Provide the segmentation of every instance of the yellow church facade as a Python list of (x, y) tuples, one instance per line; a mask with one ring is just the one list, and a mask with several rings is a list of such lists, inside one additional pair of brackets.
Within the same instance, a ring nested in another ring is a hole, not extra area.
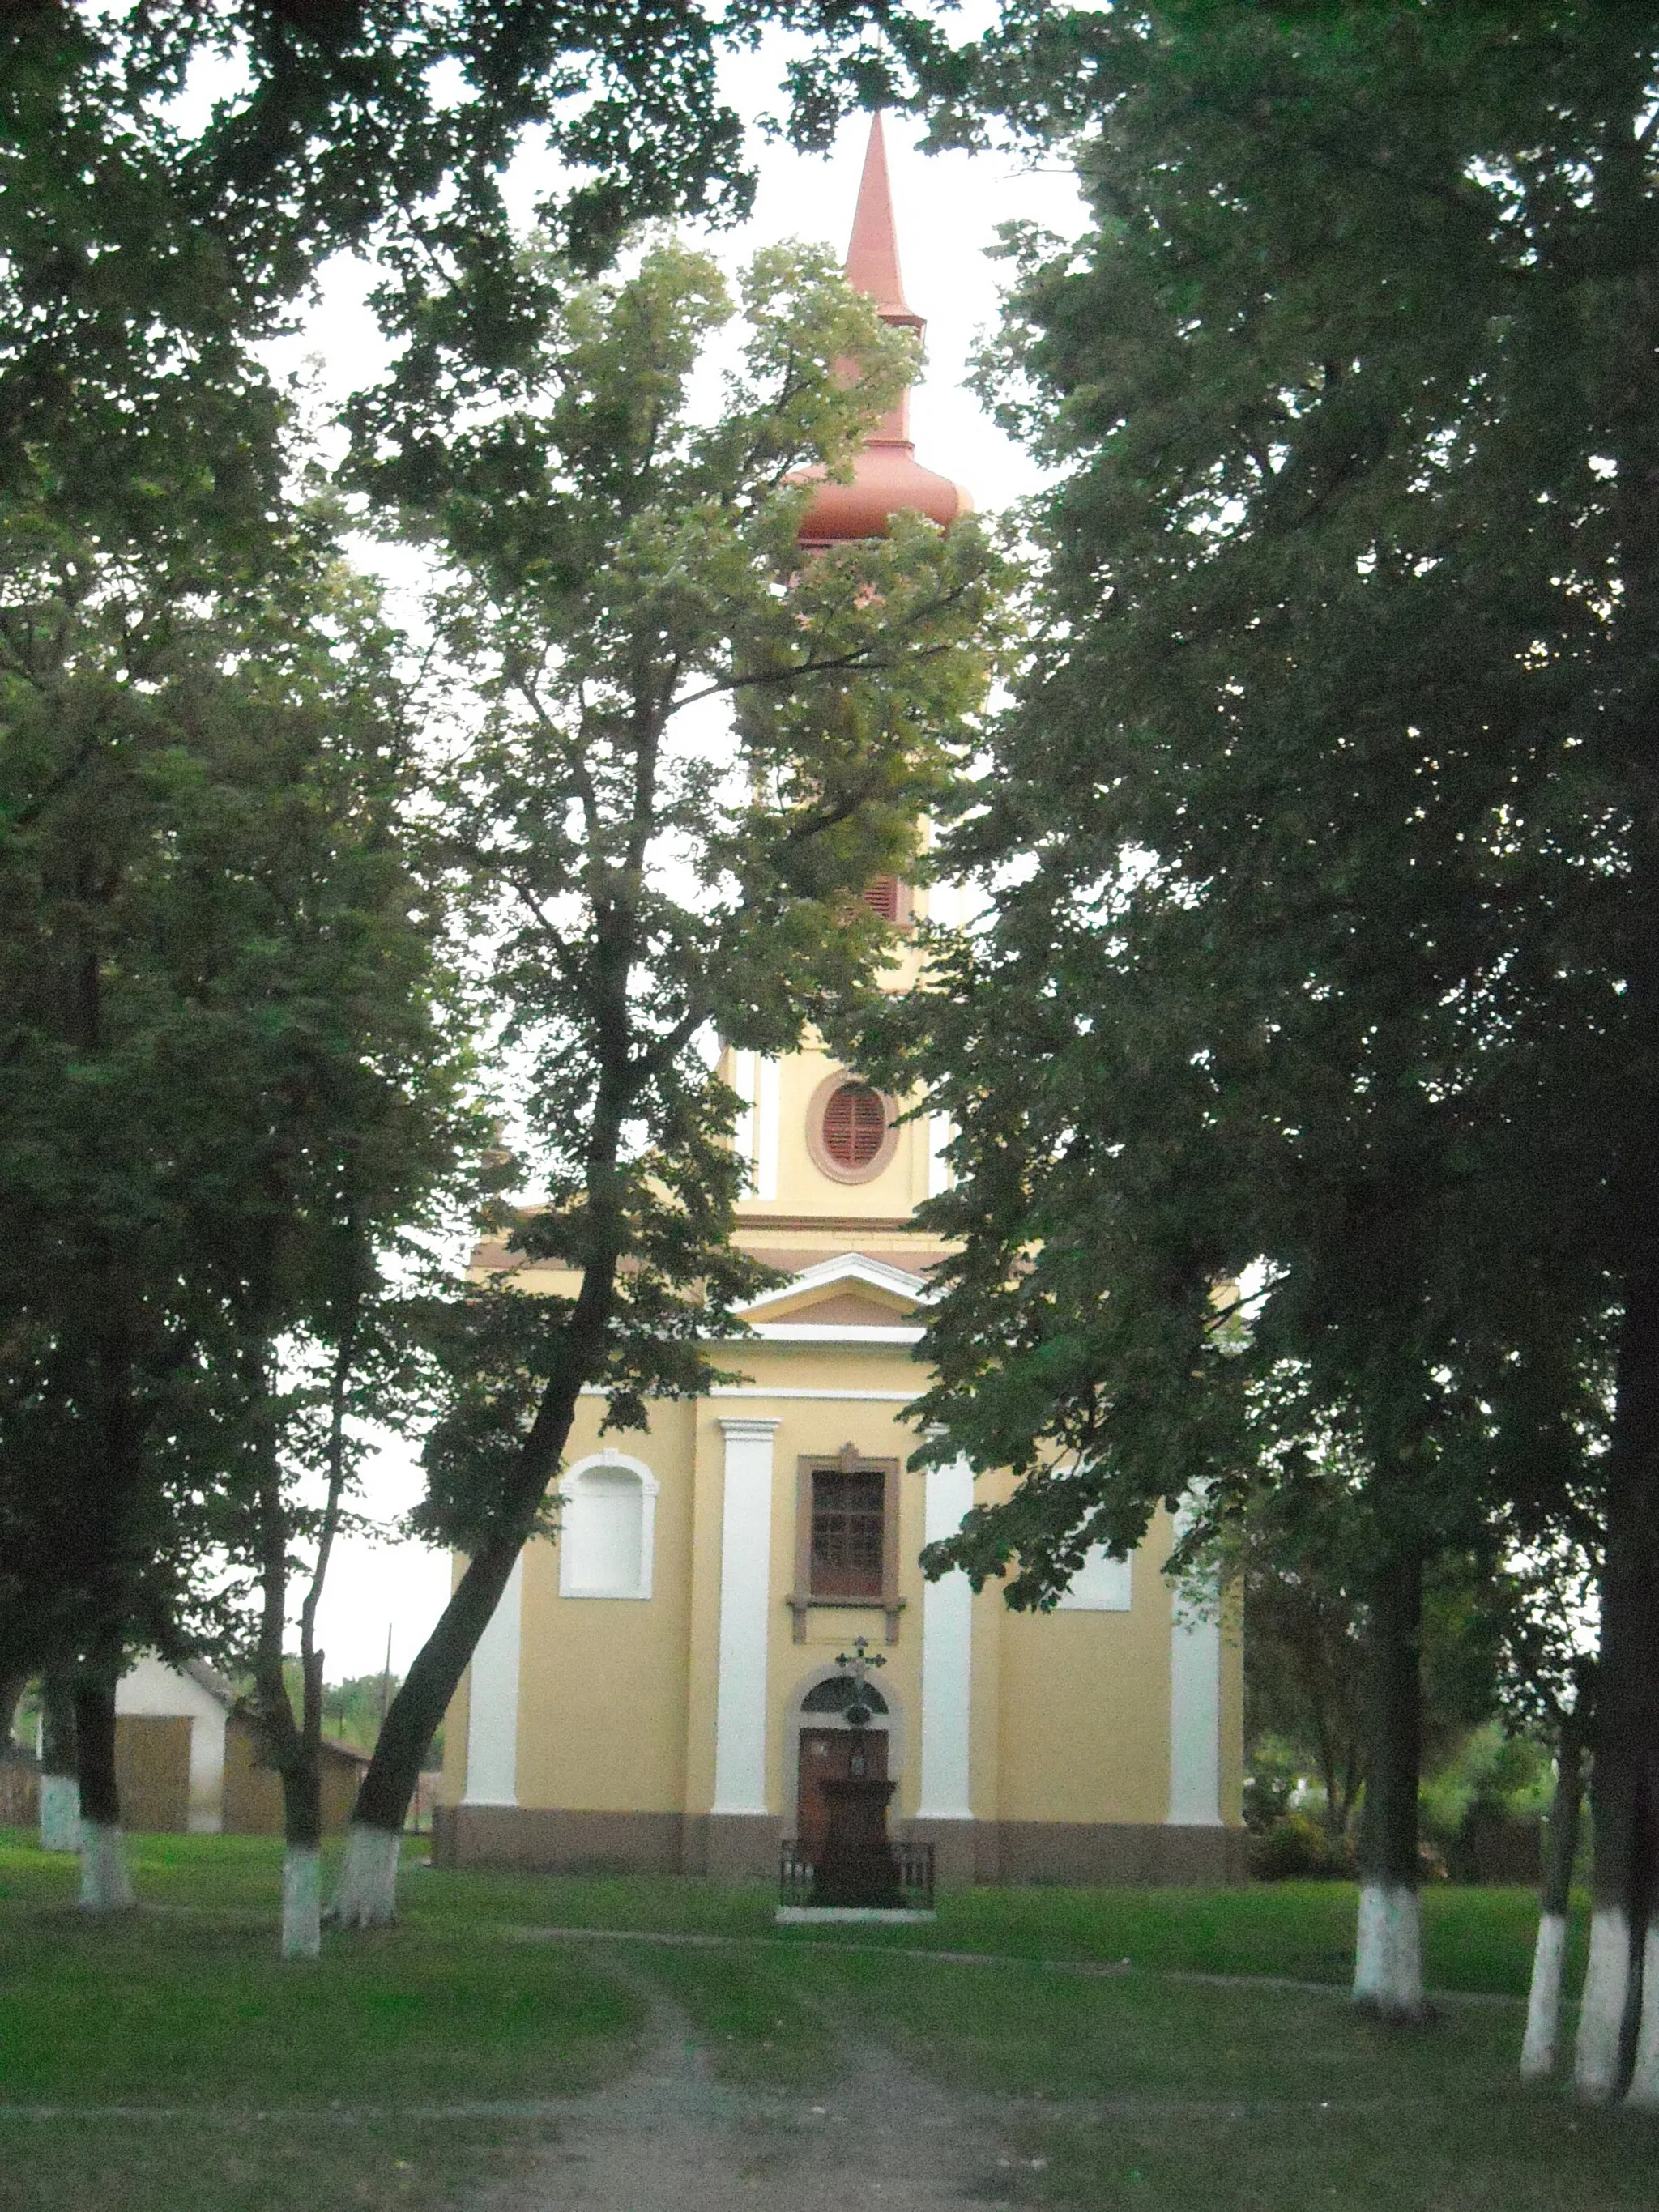
[[(1224, 1608), (1181, 1603), (1161, 1571), (1174, 1531), (1161, 1516), (1132, 1560), (1092, 1557), (1054, 1612), (1012, 1613), (994, 1585), (976, 1595), (960, 1572), (929, 1583), (917, 1562), (924, 1544), (954, 1532), (975, 1495), (966, 1464), (911, 1470), (918, 1433), (902, 1417), (926, 1382), (915, 1358), (941, 1243), (915, 1227), (915, 1208), (942, 1186), (944, 1128), (929, 1116), (907, 1120), (852, 1072), (811, 1048), (776, 1060), (728, 1051), (721, 1071), (744, 1103), (736, 1141), (748, 1167), (738, 1242), (788, 1279), (746, 1311), (753, 1333), (721, 1358), (744, 1376), (695, 1401), (658, 1404), (647, 1431), (601, 1437), (602, 1398), (583, 1399), (561, 1478), (557, 1536), (526, 1547), (447, 1721), (444, 1799), (434, 1845), (441, 1863), (772, 1875), (784, 1841), (814, 1842), (823, 1816), (817, 1785), (848, 1768), (843, 1656), (865, 1639), (878, 1706), (866, 1750), (896, 1785), (890, 1822), (896, 1838), (932, 1843), (941, 1881), (1219, 1881), (1241, 1876), (1242, 1653)], [(894, 319), (919, 323), (902, 299), (878, 125), (866, 166), (848, 270)], [(953, 485), (916, 467), (902, 409), (870, 441), (869, 496), (921, 507), (948, 526)], [(900, 925), (929, 895), (886, 883), (870, 894)], [(866, 529), (864, 461), (853, 487), (831, 487), (849, 531)], [(562, 1278), (527, 1267), (516, 1278), (526, 1295), (567, 1286)]]

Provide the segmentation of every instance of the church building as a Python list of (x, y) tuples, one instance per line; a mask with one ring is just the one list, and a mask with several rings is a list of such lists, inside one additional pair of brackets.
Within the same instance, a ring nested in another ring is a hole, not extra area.
[[(917, 1562), (924, 1544), (955, 1531), (975, 1494), (966, 1464), (911, 1472), (916, 1434), (901, 1418), (924, 1385), (914, 1358), (941, 1243), (913, 1226), (914, 1209), (941, 1184), (940, 1128), (906, 1121), (854, 1071), (809, 1048), (778, 1060), (730, 1051), (724, 1073), (744, 1103), (737, 1140), (750, 1167), (738, 1237), (789, 1279), (748, 1310), (755, 1334), (728, 1358), (746, 1379), (654, 1410), (648, 1431), (600, 1440), (601, 1398), (585, 1398), (566, 1455), (558, 1537), (526, 1547), (447, 1722), (445, 1802), (434, 1844), (440, 1863), (566, 1869), (602, 1866), (769, 1878), (789, 1838), (811, 1850), (823, 1823), (822, 1780), (848, 1771), (847, 1681), (837, 1661), (860, 1637), (877, 1657), (864, 1757), (896, 1782), (891, 1824), (896, 1838), (932, 1843), (941, 1881), (1216, 1882), (1241, 1877), (1242, 1664), (1237, 1626), (1179, 1604), (1160, 1570), (1174, 1536), (1164, 1516), (1131, 1560), (1092, 1557), (1051, 1613), (1012, 1613), (994, 1585), (975, 1596), (960, 1572), (928, 1583)], [(869, 438), (851, 483), (820, 488), (801, 535), (806, 545), (879, 533), (893, 513), (916, 508), (947, 529), (971, 504), (959, 486), (918, 464), (902, 402)], [(903, 295), (879, 118), (872, 125), (846, 270), (892, 323), (922, 329)], [(900, 927), (940, 894), (884, 879), (867, 896)], [(525, 1266), (517, 1280), (534, 1295), (539, 1270)]]

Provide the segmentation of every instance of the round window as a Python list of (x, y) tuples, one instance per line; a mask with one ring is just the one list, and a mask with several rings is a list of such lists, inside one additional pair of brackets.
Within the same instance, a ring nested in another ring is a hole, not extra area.
[(867, 1167), (882, 1150), (888, 1121), (884, 1100), (872, 1086), (860, 1082), (847, 1082), (836, 1088), (825, 1105), (823, 1120), (823, 1148), (836, 1164), (846, 1170)]
[(881, 1172), (893, 1158), (897, 1145), (896, 1109), (893, 1103), (870, 1084), (843, 1071), (830, 1076), (818, 1088), (809, 1107), (806, 1133), (809, 1150), (817, 1169), (833, 1181), (849, 1183), (867, 1182)]

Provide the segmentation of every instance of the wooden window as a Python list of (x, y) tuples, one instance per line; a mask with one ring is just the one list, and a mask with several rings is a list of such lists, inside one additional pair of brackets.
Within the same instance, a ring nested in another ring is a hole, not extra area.
[(880, 1598), (884, 1588), (884, 1478), (880, 1468), (863, 1468), (847, 1471), (837, 1467), (817, 1468), (812, 1475), (810, 1591), (812, 1596)]
[(861, 894), (862, 902), (885, 922), (896, 924), (901, 920), (902, 889), (899, 878), (894, 875), (882, 875), (875, 878), (866, 885)]
[(787, 1601), (793, 1613), (795, 1641), (805, 1641), (808, 1611), (817, 1607), (880, 1608), (886, 1615), (886, 1641), (896, 1642), (903, 1601), (899, 1595), (898, 1462), (895, 1460), (866, 1461), (850, 1443), (838, 1455), (799, 1461), (794, 1590)]
[(870, 1166), (883, 1149), (888, 1129), (887, 1109), (881, 1095), (867, 1084), (854, 1081), (842, 1084), (832, 1093), (823, 1111), (822, 1139), (824, 1150), (836, 1165), (853, 1171)]

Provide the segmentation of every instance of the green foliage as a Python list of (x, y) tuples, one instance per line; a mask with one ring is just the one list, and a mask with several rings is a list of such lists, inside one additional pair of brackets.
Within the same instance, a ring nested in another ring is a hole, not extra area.
[[(372, 1752), (378, 1738), (385, 1707), (401, 1686), (403, 1677), (394, 1671), (389, 1674), (376, 1673), (323, 1684), (320, 1698), (321, 1734), (326, 1738), (363, 1752)], [(305, 1687), (300, 1660), (291, 1657), (283, 1663), (284, 1686), (294, 1711), (301, 1711)], [(257, 1686), (251, 1674), (234, 1678), (240, 1692), (252, 1698)], [(441, 1729), (434, 1747), (434, 1763), (442, 1760), (442, 1732)]]
[[(705, 1346), (768, 1278), (729, 1242), (741, 1168), (730, 1146), (735, 1100), (713, 1069), (712, 1040), (776, 1053), (871, 992), (889, 937), (855, 896), (872, 875), (914, 865), (919, 819), (945, 805), (971, 745), (997, 640), (1000, 565), (979, 532), (899, 518), (890, 537), (803, 558), (796, 542), (811, 469), (844, 471), (865, 429), (914, 370), (912, 349), (817, 252), (779, 247), (757, 258), (735, 302), (711, 260), (665, 240), (623, 281), (584, 283), (551, 259), (526, 264), (537, 337), (484, 396), (440, 362), (416, 410), (395, 380), (357, 410), (354, 475), (397, 530), (429, 542), (442, 565), (433, 613), (465, 741), (455, 747), (436, 839), (470, 915), (502, 1041), (524, 1070), (522, 1145), (540, 1202), (503, 1217), (515, 1254), (556, 1272), (536, 1297), (495, 1286), (430, 1312), (428, 1345), (451, 1381), (447, 1413), (428, 1443), (428, 1496), (416, 1520), (434, 1537), (475, 1547), (513, 1498), (538, 1410), (597, 1380), (617, 1427), (641, 1425), (649, 1397), (695, 1393), (713, 1376)], [(693, 381), (711, 342), (743, 317), (717, 408), (701, 406)]]
[(64, 0), (23, 0), (6, 13), (0, 94), (0, 496), (12, 496), (43, 459), (62, 514), (116, 541), (149, 544), (191, 514), (222, 537), (246, 531), (282, 489), (281, 400), (255, 349), (286, 321), (328, 256), (345, 250), (377, 257), (382, 327), (418, 376), (422, 349), (438, 342), (484, 380), (519, 344), (530, 310), (502, 178), (515, 157), (533, 149), (547, 188), (538, 216), (589, 268), (610, 258), (629, 224), (690, 212), (729, 221), (747, 212), (753, 191), (739, 118), (720, 95), (718, 61), (775, 27), (803, 34), (792, 75), (797, 136), (820, 143), (851, 100), (872, 101), (946, 65), (945, 42), (930, 15), (869, 0), (744, 0), (733, 9), (643, 11), (620, 0), (541, 0), (503, 10), (477, 0), (325, 0), (319, 6), (222, 0), (88, 11)]
[(1549, 1808), (1553, 1784), (1552, 1761), (1547, 1748), (1533, 1739), (1507, 1731), (1493, 1720), (1469, 1732), (1426, 1778), (1421, 1796), (1425, 1830), (1455, 1880), (1480, 1879), (1479, 1858), (1483, 1841), (1501, 1832), (1535, 1832)]
[(1013, 319), (986, 373), (1006, 422), (1061, 473), (1033, 515), (1044, 550), (1036, 644), (958, 860), (994, 877), (1006, 854), (1028, 855), (981, 929), (936, 948), (935, 985), (872, 1043), (896, 1084), (920, 1078), (957, 1123), (958, 1185), (928, 1217), (961, 1243), (927, 1337), (939, 1379), (921, 1407), (978, 1466), (1012, 1465), (1022, 1482), (933, 1560), (1009, 1581), (1012, 1602), (1046, 1602), (1091, 1539), (1132, 1544), (1156, 1505), (1200, 1486), (1222, 1515), (1250, 1468), (1295, 1492), (1336, 1445), (1371, 1471), (1378, 1553), (1469, 1547), (1500, 1508), (1522, 1540), (1595, 1503), (1607, 1422), (1611, 1329), (1646, 1202), (1631, 1181), (1656, 1104), (1644, 981), (1652, 946), (1646, 749), (1658, 683), (1650, 487), (1656, 479), (1652, 26), (1620, 9), (1414, 8), (1170, 7), (1108, 18), (1066, 17), (1022, 79), (1013, 47), (1003, 94), (1021, 113), (1079, 121), (1096, 227), (1074, 249), (1019, 240)]
[[(257, 577), (204, 530), (174, 557), (133, 559), (63, 525), (44, 501), (9, 510), (0, 553), (0, 1006), (8, 1045), (0, 1070), (0, 1310), (6, 1318), (0, 1387), (0, 1619), (27, 1661), (221, 1638), (248, 1535), (232, 1504), (271, 1433), (273, 1344), (286, 1331), (323, 1343), (457, 1171), (465, 1060), (452, 1030), (440, 899), (418, 872), (405, 823), (413, 765), (392, 638), (312, 517), (272, 518)], [(284, 1419), (304, 1426), (317, 1407), (299, 1343)]]
[(1304, 1810), (1291, 1808), (1276, 1814), (1251, 1835), (1250, 1872), (1255, 1879), (1269, 1881), (1321, 1879), (1349, 1881), (1354, 1874), (1353, 1852), (1347, 1838)]
[(1243, 1823), (1253, 1834), (1260, 1833), (1289, 1810), (1307, 1764), (1285, 1740), (1259, 1729), (1247, 1732), (1242, 1802)]
[[(373, 1751), (386, 1705), (400, 1686), (402, 1677), (394, 1672), (389, 1675), (373, 1674), (325, 1685), (322, 1706), (324, 1731), (329, 1736), (360, 1750)], [(441, 1757), (441, 1745), (437, 1746), (437, 1756)]]

